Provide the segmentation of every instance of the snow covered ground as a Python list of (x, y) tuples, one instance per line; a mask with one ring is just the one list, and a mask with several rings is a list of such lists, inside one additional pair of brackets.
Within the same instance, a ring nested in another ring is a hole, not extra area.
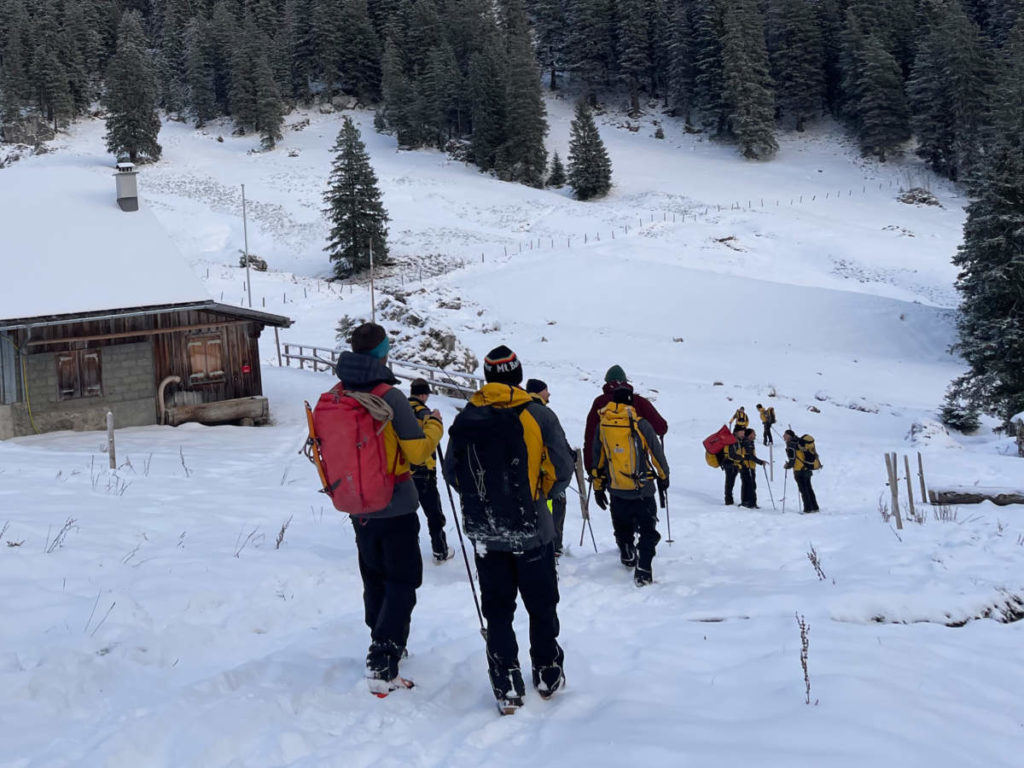
[[(0, 767), (74, 766), (487, 766), (522, 765), (860, 766), (879, 761), (910, 766), (1019, 766), (1024, 733), (1022, 622), (1002, 623), (1024, 592), (1024, 521), (1018, 508), (986, 504), (936, 512), (898, 532), (878, 511), (887, 499), (883, 452), (922, 453), (928, 484), (1024, 487), (1024, 467), (1011, 440), (993, 434), (949, 435), (936, 423), (935, 409), (960, 364), (946, 352), (954, 337), (951, 257), (959, 241), (964, 199), (911, 161), (882, 165), (860, 160), (830, 126), (784, 140), (777, 161), (754, 165), (663, 120), (667, 139), (655, 140), (653, 119), (598, 118), (614, 167), (615, 189), (605, 201), (579, 204), (565, 191), (534, 190), (495, 181), (436, 152), (398, 153), (391, 138), (373, 134), (371, 114), (357, 113), (392, 219), (392, 250), (401, 265), (387, 281), (413, 310), (452, 330), (478, 357), (502, 342), (517, 350), (529, 376), (545, 379), (571, 442), (579, 443), (587, 410), (608, 365), (619, 363), (669, 420), (671, 543), (659, 547), (653, 586), (639, 591), (618, 561), (607, 516), (594, 508), (595, 551), (570, 497), (566, 555), (559, 564), (568, 687), (548, 703), (531, 693), (515, 717), (499, 718), (491, 701), (476, 613), (461, 558), (426, 570), (403, 670), (418, 686), (380, 701), (367, 695), (362, 675), (367, 639), (350, 525), (317, 495), (313, 470), (298, 452), (305, 435), (301, 404), (332, 384), (330, 375), (277, 367), (272, 334), (263, 338), (264, 382), (276, 424), (265, 428), (151, 427), (118, 431), (118, 470), (110, 472), (100, 433), (60, 433), (0, 442), (0, 576), (7, 610), (0, 631)], [(280, 148), (263, 155), (223, 124), (200, 132), (169, 122), (161, 134), (165, 158), (140, 172), (140, 194), (216, 298), (242, 303), (240, 184), (246, 184), (249, 245), (274, 271), (252, 274), (254, 306), (294, 318), (281, 341), (332, 346), (338, 318), (370, 315), (364, 287), (327, 285), (321, 198), (340, 114), (294, 113)], [(814, 434), (825, 467), (813, 478), (823, 513), (799, 516), (799, 498), (776, 453), (772, 488), (760, 477), (758, 511), (722, 506), (722, 474), (704, 465), (700, 441), (742, 405), (754, 416), (756, 402), (775, 406), (781, 426)], [(91, 175), (114, 198), (100, 122), (86, 122), (56, 142), (60, 151), (21, 162)], [(571, 104), (552, 99), (550, 149), (566, 155)], [(901, 188), (928, 185), (942, 207), (898, 203)], [(809, 629), (805, 680), (798, 616)], [(436, 397), (449, 424), (457, 402)]]

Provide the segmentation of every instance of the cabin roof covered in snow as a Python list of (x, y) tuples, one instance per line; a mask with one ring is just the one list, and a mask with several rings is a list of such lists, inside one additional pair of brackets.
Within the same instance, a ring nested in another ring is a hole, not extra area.
[(117, 206), (113, 167), (82, 166), (78, 157), (61, 161), (47, 157), (20, 161), (0, 173), (0, 320), (111, 311), (125, 308), (211, 302), (210, 294), (147, 206), (144, 197), (144, 182), (140, 182), (140, 210), (124, 213)]

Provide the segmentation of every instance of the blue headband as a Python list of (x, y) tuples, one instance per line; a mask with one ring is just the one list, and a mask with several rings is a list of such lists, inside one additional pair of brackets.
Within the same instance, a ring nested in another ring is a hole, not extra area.
[(386, 336), (377, 346), (365, 353), (377, 359), (384, 359), (388, 354), (390, 347), (389, 339)]

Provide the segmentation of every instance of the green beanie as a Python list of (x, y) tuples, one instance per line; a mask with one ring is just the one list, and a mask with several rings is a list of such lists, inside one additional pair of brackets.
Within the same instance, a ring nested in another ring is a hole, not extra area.
[(612, 365), (607, 371), (605, 375), (605, 382), (607, 383), (617, 381), (622, 382), (626, 382), (627, 378), (625, 373), (621, 366), (617, 365)]

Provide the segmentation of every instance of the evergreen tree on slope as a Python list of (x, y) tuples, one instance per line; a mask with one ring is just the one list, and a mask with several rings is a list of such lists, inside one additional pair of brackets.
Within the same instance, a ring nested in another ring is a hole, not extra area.
[(570, 145), (568, 160), (568, 181), (578, 200), (588, 200), (605, 195), (611, 189), (611, 163), (589, 108), (585, 101), (580, 101), (576, 107), (575, 116), (571, 124)]
[(141, 16), (137, 11), (128, 11), (123, 15), (119, 29), (117, 50), (108, 67), (104, 102), (108, 112), (105, 138), (107, 150), (119, 157), (126, 156), (134, 163), (144, 160), (159, 160), (161, 148), (157, 140), (161, 122), (156, 110), (157, 94), (152, 57), (147, 49), (146, 39), (142, 29)]
[(332, 151), (334, 156), (324, 200), (328, 207), (324, 211), (331, 224), (326, 251), (333, 262), (336, 276), (342, 279), (355, 271), (369, 268), (371, 245), (375, 264), (385, 263), (387, 259), (387, 229), (388, 215), (383, 205), (377, 179), (359, 131), (350, 118), (346, 116)]
[(995, 130), (998, 138), (968, 207), (963, 241), (953, 261), (961, 270), (956, 284), (962, 299), (958, 321), (960, 339), (956, 347), (970, 367), (968, 372), (952, 382), (944, 417), (966, 401), (968, 411), (974, 409), (995, 414), (1006, 420), (1024, 409), (1024, 21), (1019, 19), (1006, 42), (995, 102)]
[(723, 94), (727, 109), (727, 123), (729, 131), (737, 140), (742, 154), (749, 159), (769, 159), (779, 149), (774, 136), (774, 101), (762, 20), (755, 0), (732, 0), (724, 16), (725, 34), (722, 41), (723, 77)]

